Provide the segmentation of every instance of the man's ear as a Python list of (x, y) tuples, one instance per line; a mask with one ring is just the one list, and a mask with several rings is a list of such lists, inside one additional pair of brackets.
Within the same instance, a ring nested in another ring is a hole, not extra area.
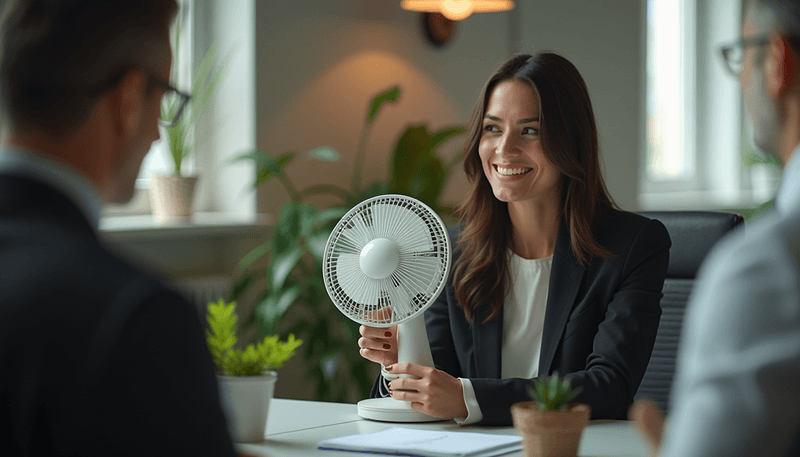
[(766, 53), (764, 61), (764, 74), (769, 95), (773, 98), (776, 99), (792, 88), (795, 83), (798, 76), (797, 72), (799, 68), (797, 58), (793, 52), (785, 36), (778, 34), (773, 34), (770, 39), (765, 51)]
[(144, 109), (145, 93), (146, 89), (147, 79), (143, 72), (139, 70), (130, 70), (122, 79), (112, 94), (112, 112), (115, 128), (120, 135), (124, 137), (128, 137), (138, 131), (141, 122)]

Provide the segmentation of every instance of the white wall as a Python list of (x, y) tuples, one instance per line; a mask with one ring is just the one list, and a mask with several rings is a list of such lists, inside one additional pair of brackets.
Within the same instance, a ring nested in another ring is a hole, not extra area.
[[(317, 0), (300, 2), (259, 2), (257, 8), (257, 110), (258, 146), (274, 155), (292, 150), (303, 151), (319, 145), (331, 145), (343, 155), (343, 162), (334, 165), (310, 162), (292, 164), (287, 171), (300, 187), (318, 183), (333, 183), (349, 187), (357, 144), (369, 102), (374, 95), (393, 85), (401, 85), (401, 97), (395, 105), (386, 105), (374, 124), (365, 165), (366, 183), (386, 179), (394, 142), (407, 125), (427, 123), (431, 130), (457, 124), (466, 125), (480, 87), (495, 67), (510, 55), (508, 13), (475, 15), (459, 25), (455, 38), (442, 49), (436, 49), (425, 42), (421, 31), (419, 14), (400, 10), (398, 1), (353, 0), (336, 2)], [(263, 188), (259, 195), (259, 210), (272, 212), (287, 195), (275, 182)], [(465, 182), (460, 170), (444, 193), (444, 202), (458, 202)], [(450, 158), (461, 146), (464, 136), (447, 143), (440, 152), (443, 157)]]
[[(389, 158), (396, 139), (406, 125), (427, 122), (431, 128), (467, 123), (481, 86), (496, 67), (514, 53), (550, 50), (561, 53), (575, 64), (587, 81), (597, 117), (608, 186), (614, 198), (625, 208), (635, 209), (641, 121), (643, 56), (642, 27), (644, 1), (638, 0), (604, 0), (518, 1), (516, 10), (506, 13), (476, 14), (458, 24), (454, 39), (440, 50), (424, 42), (419, 14), (401, 10), (398, 1), (350, 0), (345, 1), (311, 0), (299, 2), (256, 2), (257, 146), (275, 155), (291, 150), (306, 150), (322, 144), (334, 146), (343, 156), (343, 161), (335, 165), (311, 162), (295, 163), (287, 171), (300, 187), (320, 183), (335, 183), (347, 187), (350, 182), (356, 146), (369, 100), (377, 93), (394, 84), (399, 84), (403, 92), (398, 104), (386, 106), (374, 126), (366, 162), (367, 182), (386, 178)], [(259, 190), (259, 211), (273, 212), (288, 197), (277, 182)], [(444, 202), (457, 203), (467, 185), (460, 168), (445, 190)], [(464, 135), (443, 146), (441, 155), (449, 158), (462, 147)]]
[(621, 207), (628, 210), (635, 210), (640, 156), (640, 133), (644, 127), (642, 114), (644, 94), (642, 81), (644, 69), (644, 14), (645, 2), (641, 0), (564, 0), (560, 1), (519, 1), (520, 41), (515, 43), (515, 51), (529, 53), (548, 50), (559, 53), (571, 61), (581, 73), (588, 87), (598, 125), (601, 155), (607, 185), (612, 196)]

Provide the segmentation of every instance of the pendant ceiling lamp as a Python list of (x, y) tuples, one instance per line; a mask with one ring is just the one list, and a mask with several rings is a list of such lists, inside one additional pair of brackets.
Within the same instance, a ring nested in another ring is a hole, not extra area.
[(473, 13), (507, 11), (513, 9), (515, 5), (512, 0), (401, 0), (401, 8), (411, 11), (436, 13), (440, 13), (449, 19), (455, 21), (462, 20), (468, 17)]

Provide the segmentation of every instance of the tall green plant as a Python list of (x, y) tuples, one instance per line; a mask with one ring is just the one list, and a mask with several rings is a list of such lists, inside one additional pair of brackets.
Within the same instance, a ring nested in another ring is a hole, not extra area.
[[(217, 67), (217, 45), (213, 43), (193, 73), (192, 82), (190, 93), (192, 97), (185, 109), (184, 113), (179, 121), (175, 126), (167, 128), (162, 127), (163, 135), (172, 161), (174, 174), (180, 175), (183, 162), (192, 155), (199, 141), (195, 131), (196, 126), (208, 109), (216, 93), (229, 57), (228, 54)], [(181, 24), (179, 20), (175, 27), (173, 36), (174, 50), (171, 72), (173, 80), (179, 81)], [(180, 106), (180, 98), (164, 99), (161, 108), (163, 118), (170, 119), (175, 115)]]
[[(359, 397), (368, 396), (374, 377), (374, 366), (359, 356), (357, 349), (358, 325), (339, 312), (331, 302), (325, 289), (322, 274), (322, 258), (325, 244), (336, 222), (355, 204), (369, 197), (390, 192), (402, 193), (419, 199), (435, 209), (440, 208), (438, 200), (449, 171), (459, 160), (451, 160), (446, 166), (435, 154), (436, 149), (444, 140), (464, 131), (461, 126), (430, 133), (424, 125), (408, 127), (399, 137), (392, 159), (392, 166), (387, 181), (362, 187), (363, 164), (370, 132), (377, 115), (385, 104), (395, 102), (401, 93), (399, 87), (392, 87), (378, 95), (370, 102), (356, 153), (356, 160), (350, 187), (346, 189), (336, 184), (322, 183), (299, 190), (286, 171), (287, 166), (299, 158), (336, 162), (340, 160), (338, 152), (329, 147), (320, 147), (303, 153), (291, 152), (276, 156), (260, 151), (246, 153), (234, 160), (254, 160), (257, 172), (256, 186), (276, 178), (287, 191), (291, 200), (282, 206), (275, 225), (272, 239), (247, 254), (240, 262), (235, 273), (236, 281), (230, 300), (235, 300), (258, 283), (256, 279), (266, 277), (266, 287), (258, 292), (253, 319), (263, 335), (276, 333), (281, 323), (304, 340), (303, 355), (309, 366), (308, 376), (315, 384), (315, 399), (330, 401), (348, 401), (350, 386), (355, 382)], [(306, 202), (309, 197), (323, 194), (339, 198), (340, 205), (322, 209)], [(269, 259), (265, 270), (251, 268), (257, 261), (265, 256)]]

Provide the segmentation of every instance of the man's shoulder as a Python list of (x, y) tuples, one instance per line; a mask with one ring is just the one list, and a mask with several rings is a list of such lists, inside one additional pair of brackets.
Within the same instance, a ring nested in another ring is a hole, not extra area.
[(715, 245), (702, 265), (698, 277), (713, 288), (727, 287), (770, 288), (778, 288), (789, 277), (792, 284), (785, 285), (794, 288), (800, 268), (800, 214), (784, 215), (774, 212), (762, 216), (746, 225), (744, 229), (733, 232)]

